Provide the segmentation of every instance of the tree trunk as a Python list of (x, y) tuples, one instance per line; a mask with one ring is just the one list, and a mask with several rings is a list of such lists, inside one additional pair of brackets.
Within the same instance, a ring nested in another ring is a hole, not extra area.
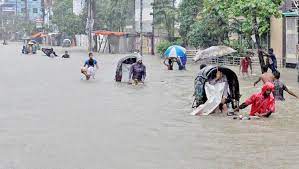
[[(170, 27), (171, 22), (170, 24), (171, 21), (169, 21), (167, 15), (165, 11), (162, 13), (164, 14), (165, 24), (167, 31), (166, 29), (167, 33), (167, 37), (168, 41), (171, 41), (171, 25)], [(164, 10), (165, 8), (165, 3), (167, 2), (162, 1), (162, 6)]]
[(256, 13), (254, 13), (253, 20), (253, 29), (256, 41), (256, 43), (258, 51), (258, 55), (261, 69), (261, 72), (264, 73), (263, 68), (264, 66), (265, 68), (265, 63), (262, 51), (261, 50), (261, 45), (259, 31), (257, 20)]

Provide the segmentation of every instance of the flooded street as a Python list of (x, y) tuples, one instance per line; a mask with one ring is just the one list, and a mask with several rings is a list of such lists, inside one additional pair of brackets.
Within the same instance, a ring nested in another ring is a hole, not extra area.
[[(193, 81), (199, 69), (199, 64), (189, 64), (186, 71), (167, 71), (159, 57), (155, 56), (145, 56), (143, 61), (147, 68), (148, 75), (144, 86), (131, 86), (125, 83), (119, 84), (113, 80), (118, 59), (123, 55), (95, 54), (100, 67), (95, 80), (87, 81), (81, 79), (80, 68), (88, 55), (83, 50), (75, 49), (69, 49), (71, 59), (49, 58), (40, 52), (36, 55), (21, 55), (21, 45), (12, 43), (7, 46), (0, 46), (0, 78), (0, 169), (92, 169), (154, 169), (237, 168), (279, 168), (284, 169), (299, 168), (299, 101), (285, 93), (287, 102), (277, 102), (277, 111), (268, 119), (245, 121), (234, 120), (223, 115), (215, 115), (203, 117), (195, 117), (190, 115), (193, 98)], [(295, 93), (299, 95), (299, 87), (295, 70), (282, 70), (282, 78)], [(240, 78), (242, 101), (254, 92), (259, 92), (261, 88), (253, 88), (253, 82), (257, 77), (246, 80)], [(57, 53), (62, 56), (62, 48)], [(249, 107), (243, 113), (249, 112)]]

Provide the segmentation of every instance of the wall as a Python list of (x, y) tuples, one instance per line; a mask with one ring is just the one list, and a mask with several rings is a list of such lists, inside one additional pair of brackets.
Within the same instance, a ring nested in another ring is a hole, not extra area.
[[(28, 4), (28, 9), (29, 19), (33, 21), (35, 21), (37, 19), (41, 19), (43, 14), (42, 15), (42, 10), (41, 1), (43, 0), (27, 0)], [(17, 0), (17, 8), (18, 14), (23, 15), (21, 16), (25, 16), (24, 9), (25, 11), (25, 1), (23, 0)], [(34, 10), (36, 10), (37, 13), (36, 14)]]
[(283, 54), (283, 19), (281, 18), (277, 18), (273, 17), (271, 18), (270, 29), (270, 47), (273, 48), (277, 58), (282, 58)]
[(80, 15), (83, 11), (84, 6), (85, 4), (85, 0), (73, 0), (73, 13), (76, 15)]

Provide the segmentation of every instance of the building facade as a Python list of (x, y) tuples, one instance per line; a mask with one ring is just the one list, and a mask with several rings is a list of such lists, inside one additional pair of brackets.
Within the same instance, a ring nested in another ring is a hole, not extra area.
[(51, 16), (53, 16), (53, 2), (54, 4), (53, 0), (44, 0), (42, 3), (43, 8), (44, 6), (44, 15), (43, 13), (44, 17), (43, 15), (44, 24), (46, 25), (50, 25), (51, 23)]
[[(1, 10), (2, 15), (11, 15), (22, 16), (26, 17), (26, 13), (27, 11), (27, 16), (29, 20), (33, 21), (38, 20), (42, 20), (43, 18), (43, 9), (42, 2), (43, 4), (44, 0), (0, 0)], [(27, 4), (27, 8), (26, 6)]]
[[(153, 17), (154, 16), (150, 14), (153, 13), (153, 8), (151, 4), (155, 1), (153, 0), (143, 0), (143, 6), (142, 21), (143, 25), (142, 32), (145, 33), (152, 32)], [(136, 32), (140, 32), (140, 0), (135, 0), (135, 28)]]
[(298, 61), (298, 49), (297, 47), (299, 43), (299, 15), (297, 7), (298, 1), (290, 0), (285, 0), (284, 3), (281, 8), (282, 13), (282, 17), (280, 18), (276, 18), (272, 17), (271, 19), (270, 30), (270, 45), (274, 50), (277, 56), (281, 61), (282, 59), (282, 64), (287, 67), (295, 67), (295, 66)]
[(85, 0), (73, 0), (73, 12), (75, 15), (79, 15), (82, 14), (85, 4)]

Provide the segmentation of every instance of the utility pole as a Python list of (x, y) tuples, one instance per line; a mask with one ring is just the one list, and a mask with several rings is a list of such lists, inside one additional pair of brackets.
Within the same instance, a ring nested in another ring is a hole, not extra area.
[[(175, 31), (175, 20), (173, 17), (172, 28), (172, 34), (173, 38), (172, 38), (174, 41)], [(175, 10), (175, 0), (172, 0), (172, 7), (173, 9), (171, 10)]]
[(92, 39), (93, 41), (92, 35), (92, 31), (94, 22), (93, 15), (93, 0), (89, 0), (87, 1), (88, 9), (88, 16), (87, 20), (88, 34), (88, 48), (89, 52), (92, 52)]
[(153, 12), (152, 13), (152, 18), (153, 16), (152, 20), (153, 18), (152, 23), (152, 30), (151, 45), (151, 55), (155, 55), (155, 0), (154, 1), (152, 7)]
[(29, 19), (28, 6), (28, 0), (24, 0), (25, 4), (25, 20), (28, 21)]
[(43, 18), (42, 27), (43, 33), (44, 31), (45, 26), (44, 28), (45, 22), (45, 0), (41, 0), (42, 14), (42, 20)]
[(143, 0), (140, 0), (140, 55), (143, 55)]
[(18, 0), (15, 0), (16, 5), (15, 10), (16, 16), (18, 16)]

